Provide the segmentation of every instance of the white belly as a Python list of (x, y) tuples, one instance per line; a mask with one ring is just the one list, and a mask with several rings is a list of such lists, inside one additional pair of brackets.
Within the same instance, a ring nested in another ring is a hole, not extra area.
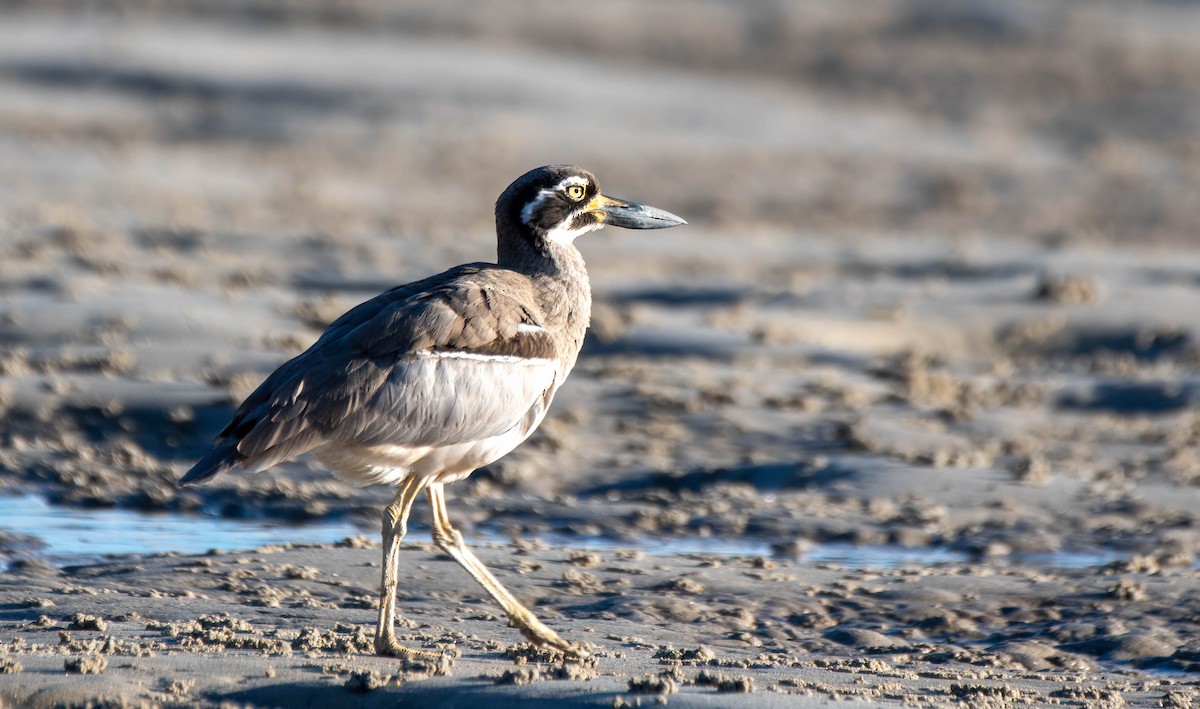
[(331, 443), (312, 450), (314, 458), (344, 479), (357, 485), (384, 484), (396, 485), (410, 476), (425, 478), (427, 483), (440, 482), (452, 482), (466, 478), (477, 469), (494, 462), (510, 452), (531, 435), (543, 419), (549, 407), (554, 392), (548, 392), (547, 396), (528, 412), (527, 416), (515, 426), (502, 434), (476, 441), (440, 446), (410, 446), (391, 445), (359, 446)]

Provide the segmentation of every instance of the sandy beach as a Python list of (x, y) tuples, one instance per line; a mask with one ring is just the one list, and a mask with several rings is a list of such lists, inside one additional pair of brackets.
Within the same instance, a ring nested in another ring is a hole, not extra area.
[(5, 575), (0, 590), (5, 616), (6, 662), (19, 673), (5, 676), (4, 696), (16, 706), (56, 706), (98, 699), (111, 705), (221, 703), (256, 706), (466, 706), (483, 701), (499, 706), (656, 706), (662, 699), (677, 706), (828, 706), (850, 700), (882, 705), (1065, 706), (1191, 706), (1200, 649), (1187, 635), (1198, 614), (1194, 575), (1142, 562), (1068, 571), (955, 564), (904, 570), (850, 570), (766, 559), (696, 554), (652, 556), (639, 552), (590, 552), (503, 546), (483, 548), (481, 557), (564, 634), (595, 648), (594, 660), (576, 664), (530, 649), (453, 562), (421, 544), (407, 550), (401, 575), (402, 639), (415, 647), (448, 651), (455, 657), (445, 663), (407, 662), (370, 655), (379, 562), (377, 546), (359, 540), (335, 545), (279, 547), (206, 555), (165, 555), (53, 570), (33, 565)]
[[(1188, 3), (1044, 2), (698, 3), (450, 3), (185, 0), (177, 3), (19, 3), (0, 9), (0, 634), (0, 706), (757, 706), (1192, 707), (1200, 703), (1200, 205), (1200, 11)], [(418, 506), (401, 560), (401, 640), (446, 653), (445, 663), (403, 662), (370, 654), (379, 579), (378, 516), (391, 491), (342, 483), (305, 457), (258, 475), (225, 475), (203, 488), (174, 487), (245, 395), (343, 311), (389, 287), (495, 254), (492, 205), (503, 186), (532, 166), (566, 162), (587, 166), (608, 192), (677, 212), (689, 226), (655, 233), (607, 229), (580, 239), (595, 297), (592, 329), (578, 364), (539, 431), (514, 453), (448, 489), (449, 510), (487, 565), (559, 633), (595, 649), (583, 664), (531, 649), (463, 570), (430, 546), (428, 511)]]

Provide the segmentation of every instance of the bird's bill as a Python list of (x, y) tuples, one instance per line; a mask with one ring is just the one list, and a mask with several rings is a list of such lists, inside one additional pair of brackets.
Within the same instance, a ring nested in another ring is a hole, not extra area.
[(592, 202), (587, 211), (599, 213), (602, 217), (604, 224), (631, 229), (655, 229), (671, 227), (688, 223), (685, 220), (664, 210), (649, 206), (605, 196), (599, 194)]

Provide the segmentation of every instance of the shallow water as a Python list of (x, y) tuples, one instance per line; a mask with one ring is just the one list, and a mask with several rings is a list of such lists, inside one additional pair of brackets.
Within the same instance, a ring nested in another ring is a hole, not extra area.
[[(235, 520), (211, 516), (156, 513), (117, 509), (84, 509), (53, 505), (38, 495), (0, 496), (0, 530), (37, 537), (45, 546), (33, 551), (59, 564), (86, 562), (110, 554), (202, 553), (212, 549), (226, 551), (289, 543), (330, 543), (350, 536), (375, 534), (345, 521), (326, 521), (292, 525), (266, 520)], [(969, 562), (968, 554), (940, 547), (907, 548), (894, 546), (830, 543), (813, 545), (801, 558), (803, 562), (859, 569), (885, 569)], [(763, 540), (707, 538), (657, 538), (638, 541), (619, 541), (601, 537), (571, 537), (541, 534), (540, 539), (549, 545), (605, 551), (634, 548), (653, 555), (706, 554), (728, 556), (772, 556), (771, 546)], [(1114, 551), (1091, 552), (1053, 552), (1017, 555), (1008, 561), (1048, 567), (1079, 568), (1107, 563), (1126, 556)], [(472, 534), (474, 544), (505, 543), (505, 538), (481, 529)]]
[(39, 538), (46, 545), (38, 551), (58, 563), (76, 563), (108, 554), (153, 554), (173, 551), (192, 554), (205, 552), (211, 549), (230, 550), (293, 542), (310, 543), (327, 543), (362, 533), (357, 527), (347, 522), (323, 522), (295, 525), (259, 520), (232, 520), (215, 517), (145, 512), (117, 509), (83, 509), (53, 505), (36, 495), (0, 496), (0, 529)]
[[(554, 535), (540, 535), (539, 539), (551, 545), (607, 551), (635, 548), (652, 555), (704, 555), (763, 557), (774, 557), (770, 543), (761, 540), (695, 537), (685, 538), (650, 538), (638, 541), (619, 541), (601, 537), (583, 537), (577, 538)], [(858, 545), (839, 543), (814, 544), (800, 558), (803, 562), (815, 564), (828, 564), (840, 567), (861, 569), (872, 568), (885, 569), (968, 561), (968, 556), (962, 553), (939, 547), (908, 548), (880, 545)]]

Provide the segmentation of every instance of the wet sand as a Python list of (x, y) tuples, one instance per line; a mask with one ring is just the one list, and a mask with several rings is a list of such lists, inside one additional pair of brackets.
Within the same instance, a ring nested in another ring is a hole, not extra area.
[(376, 658), (369, 653), (379, 564), (378, 547), (356, 537), (336, 545), (281, 547), (193, 556), (165, 555), (56, 569), (24, 564), (0, 579), (0, 607), (6, 609), (4, 656), (9, 668), (0, 694), (15, 706), (52, 706), (85, 698), (130, 704), (195, 702), (301, 706), (388, 705), (407, 701), (456, 706), (483, 700), (500, 705), (651, 706), (662, 696), (678, 706), (822, 706), (844, 698), (888, 705), (1067, 706), (1189, 706), (1196, 693), (1200, 649), (1194, 640), (1197, 574), (1147, 558), (1097, 569), (1058, 570), (978, 564), (899, 570), (850, 570), (768, 559), (694, 555), (650, 556), (640, 552), (589, 552), (521, 546), (482, 548), (482, 558), (566, 637), (589, 644), (595, 659), (577, 664), (529, 648), (451, 560), (420, 544), (406, 549), (401, 575), (401, 638), (411, 646), (447, 652), (446, 663)]
[[(581, 241), (597, 304), (586, 350), (540, 431), (514, 454), (448, 490), (451, 513), (472, 539), (519, 539), (517, 548), (483, 548), (484, 558), (559, 631), (598, 647), (597, 663), (579, 668), (513, 649), (520, 640), (462, 572), (421, 545), (405, 551), (402, 602), (410, 642), (457, 653), (448, 675), (368, 656), (379, 550), (355, 545), (98, 559), (62, 568), (39, 550), (38, 530), (0, 524), (0, 703), (323, 704), (411, 700), (556, 705), (815, 706), (846, 697), (881, 704), (1189, 706), (1200, 696), (1198, 634), (1200, 273), (1196, 65), (1200, 12), (1177, 3), (874, 3), (607, 3), (584, 18), (556, 3), (411, 5), (188, 2), (10, 8), (0, 13), (0, 456), (0, 490), (78, 509), (115, 508), (289, 523), (336, 520), (372, 534), (388, 490), (352, 488), (303, 458), (258, 476), (227, 475), (199, 490), (173, 487), (246, 393), (345, 309), (387, 287), (494, 254), (491, 203), (511, 178), (540, 163), (575, 162), (595, 171), (608, 192), (678, 212), (690, 226), (651, 235), (607, 229)], [(825, 567), (806, 558), (829, 544), (925, 551), (930, 563), (865, 569)], [(673, 541), (771, 550), (761, 556), (644, 554)], [(418, 508), (411, 542), (428, 540), (427, 511)]]

